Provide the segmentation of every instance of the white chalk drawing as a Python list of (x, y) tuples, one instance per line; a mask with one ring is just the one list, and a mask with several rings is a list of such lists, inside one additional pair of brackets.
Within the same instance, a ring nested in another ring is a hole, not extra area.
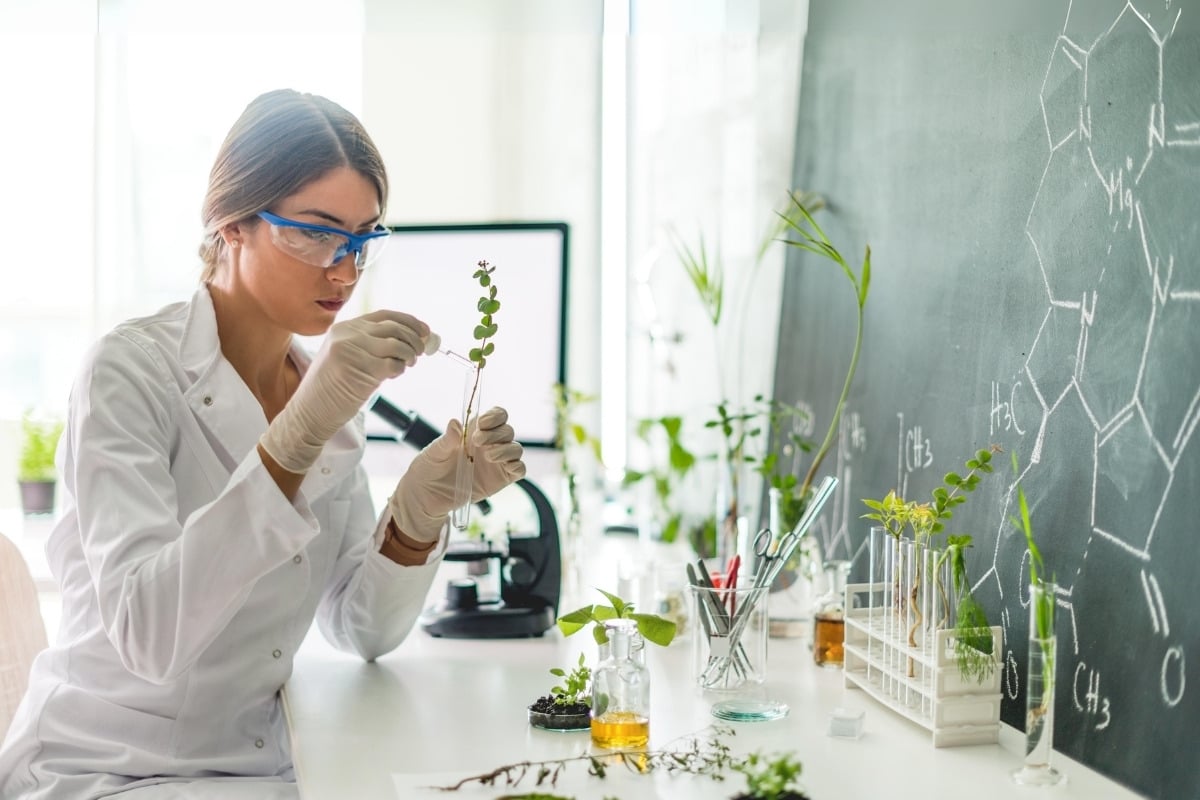
[[(1094, 545), (1140, 565), (1142, 596), (1155, 641), (1162, 643), (1161, 696), (1166, 707), (1178, 705), (1185, 693), (1185, 646), (1172, 640), (1166, 599), (1152, 568), (1151, 548), (1170, 492), (1195, 490), (1174, 486), (1176, 470), (1200, 423), (1200, 371), (1171, 368), (1170, 359), (1153, 359), (1158, 331), (1197, 313), (1200, 294), (1198, 270), (1176, 268), (1195, 254), (1171, 252), (1172, 240), (1156, 227), (1158, 209), (1144, 194), (1150, 177), (1163, 178), (1166, 151), (1179, 147), (1177, 158), (1200, 145), (1200, 120), (1175, 118), (1175, 113), (1196, 114), (1195, 108), (1171, 108), (1163, 97), (1163, 64), (1182, 11), (1166, 5), (1167, 18), (1156, 29), (1149, 12), (1130, 0), (1120, 9), (1111, 25), (1090, 44), (1074, 41), (1068, 34), (1072, 4), (1050, 58), (1039, 97), (1048, 145), (1047, 160), (1023, 231), (1039, 270), (1048, 310), (1027, 352), (1023, 375), (1008, 388), (992, 381), (988, 432), (1022, 431), (1014, 410), (1017, 391), (1029, 391), (1041, 418), (1027, 423), (1034, 437), (1021, 472), (1009, 485), (990, 570), (978, 580), (977, 588), (991, 581), (1003, 601), (1005, 592), (1000, 573), (1002, 532), (1012, 511), (1016, 484), (1036, 469), (1044, 457), (1050, 423), (1075, 425), (1092, 439), (1090, 507), (1082, 512), (1086, 541), (1072, 553), (1075, 569), (1061, 573), (1057, 606), (1069, 613), (1075, 667), (1072, 699), (1076, 710), (1091, 717), (1095, 730), (1106, 730), (1112, 718), (1108, 700), (1100, 691), (1100, 674), (1081, 658), (1071, 597)], [(1127, 108), (1113, 108), (1111, 84), (1104, 103), (1093, 106), (1091, 88), (1126, 79), (1126, 74), (1154, 75), (1146, 96), (1137, 95)], [(1063, 231), (1063, 203), (1079, 203), (1079, 213), (1107, 215), (1106, 237)], [(1186, 409), (1159, 402), (1146, 371), (1157, 365), (1176, 387), (1183, 380)], [(1112, 490), (1132, 461), (1158, 487), (1156, 496)], [(1133, 269), (1145, 279), (1118, 285), (1104, 281), (1108, 269)], [(1130, 120), (1146, 119), (1145, 138), (1129, 137)], [(1017, 675), (1005, 675), (1005, 693), (1012, 699), (1018, 694)], [(1028, 552), (1019, 564), (1018, 585), (1028, 577)], [(1007, 636), (1010, 619), (1006, 608), (1001, 616)], [(1146, 58), (1145, 64), (1128, 64), (1130, 56)], [(1121, 41), (1121, 61), (1112, 57)], [(1022, 607), (1029, 601), (1018, 592)]]

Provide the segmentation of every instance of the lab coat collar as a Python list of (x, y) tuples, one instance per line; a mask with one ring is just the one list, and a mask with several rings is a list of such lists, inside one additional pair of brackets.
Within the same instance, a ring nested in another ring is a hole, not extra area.
[[(255, 449), (267, 426), (267, 420), (258, 401), (221, 351), (213, 303), (206, 285), (202, 285), (193, 296), (179, 343), (179, 362), (191, 383), (184, 388), (184, 396), (193, 413), (214, 439), (227, 453), (231, 470)], [(358, 416), (345, 425), (328, 441), (315, 465), (307, 474), (302, 484), (303, 493), (311, 501), (342, 480), (360, 463), (366, 445), (362, 419)], [(290, 354), (303, 376), (312, 359), (293, 337)]]

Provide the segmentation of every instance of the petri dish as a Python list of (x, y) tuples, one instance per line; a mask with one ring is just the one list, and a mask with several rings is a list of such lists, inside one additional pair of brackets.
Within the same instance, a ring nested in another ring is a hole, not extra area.
[(776, 720), (786, 717), (790, 710), (786, 704), (777, 701), (750, 699), (730, 699), (715, 703), (711, 709), (711, 714), (719, 719), (736, 722), (756, 722)]

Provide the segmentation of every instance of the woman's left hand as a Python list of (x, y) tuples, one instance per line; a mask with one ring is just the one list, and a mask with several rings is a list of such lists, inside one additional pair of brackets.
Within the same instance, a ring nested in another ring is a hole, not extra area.
[(445, 432), (421, 451), (411, 464), (389, 500), (389, 508), (400, 531), (416, 541), (432, 541), (438, 537), (449, 513), (460, 504), (456, 499), (456, 479), (459, 460), (471, 456), (473, 460), (472, 502), (488, 497), (524, 476), (526, 472), (522, 446), (514, 441), (515, 431), (507, 424), (508, 414), (504, 408), (494, 407), (470, 421), (465, 454), (461, 423), (456, 419), (449, 421)]

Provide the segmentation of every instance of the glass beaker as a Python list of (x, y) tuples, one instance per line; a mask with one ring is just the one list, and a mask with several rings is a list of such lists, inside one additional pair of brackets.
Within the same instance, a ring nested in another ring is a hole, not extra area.
[(603, 625), (609, 643), (601, 648), (602, 659), (593, 672), (592, 681), (591, 735), (593, 743), (600, 747), (612, 749), (643, 747), (649, 740), (650, 688), (650, 673), (644, 662), (644, 642), (634, 620), (625, 618), (609, 619)]
[(692, 637), (693, 676), (699, 688), (706, 691), (730, 693), (758, 686), (764, 682), (766, 673), (768, 587), (741, 586), (734, 588), (717, 588), (694, 584), (689, 586), (691, 617), (699, 621)]
[(844, 560), (830, 560), (825, 563), (824, 568), (827, 580), (827, 590), (816, 602), (813, 613), (813, 657), (816, 664), (823, 667), (840, 668), (844, 662), (845, 612), (845, 590), (851, 562)]

